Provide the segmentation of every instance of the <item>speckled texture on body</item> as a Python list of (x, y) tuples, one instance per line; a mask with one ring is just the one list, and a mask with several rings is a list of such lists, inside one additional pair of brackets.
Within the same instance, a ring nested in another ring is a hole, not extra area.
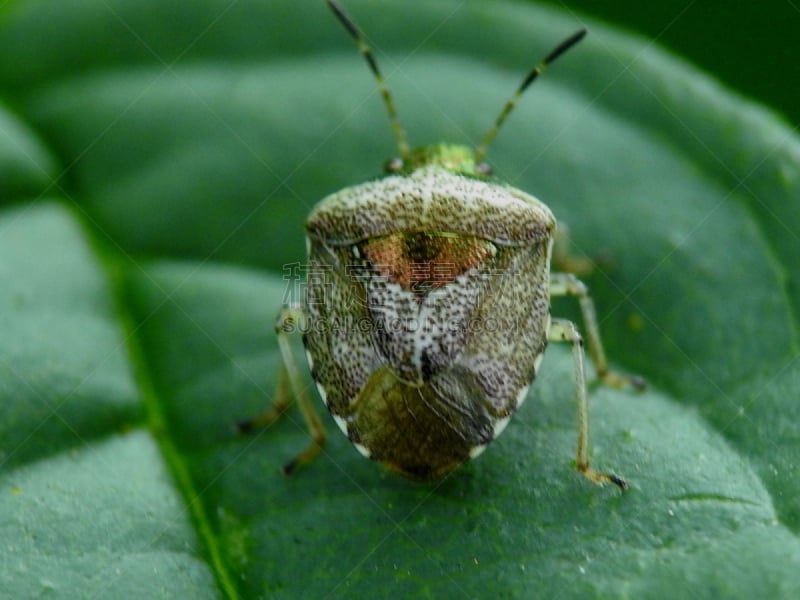
[[(518, 408), (519, 397), (535, 375), (535, 366), (546, 345), (549, 316), (549, 263), (555, 220), (545, 205), (518, 190), (458, 175), (430, 165), (407, 176), (396, 176), (346, 189), (323, 200), (311, 214), (307, 224), (310, 246), (304, 343), (313, 363), (312, 374), (329, 408), (352, 441), (364, 447), (372, 458), (418, 480), (437, 478), (470, 458), (471, 451), (492, 441), (496, 426)], [(435, 277), (436, 269), (449, 269), (447, 278)], [(413, 276), (416, 260), (421, 266)]]
[(325, 198), (313, 209), (306, 222), (306, 227), (310, 235), (334, 242), (353, 242), (400, 231), (444, 231), (475, 236), (494, 241), (499, 244), (528, 243), (549, 238), (555, 229), (555, 220), (549, 208), (532, 196), (510, 186), (464, 176), (436, 165), (426, 165), (407, 175), (388, 176), (379, 180), (349, 187)]

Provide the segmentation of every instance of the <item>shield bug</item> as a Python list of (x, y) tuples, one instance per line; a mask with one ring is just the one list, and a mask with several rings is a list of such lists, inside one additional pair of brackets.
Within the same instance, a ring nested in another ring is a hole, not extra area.
[(242, 429), (276, 419), (295, 397), (313, 438), (310, 446), (283, 468), (286, 473), (317, 455), (325, 438), (324, 427), (312, 405), (290, 345), (289, 334), (300, 328), (314, 382), (336, 423), (361, 453), (404, 475), (421, 480), (437, 479), (478, 454), (501, 433), (524, 400), (549, 340), (572, 344), (578, 411), (577, 470), (594, 482), (627, 485), (619, 476), (591, 469), (588, 458), (588, 410), (582, 337), (573, 323), (550, 317), (550, 296), (569, 295), (578, 298), (587, 330), (590, 354), (600, 380), (613, 385), (639, 384), (639, 380), (610, 373), (600, 339), (593, 304), (585, 286), (571, 274), (549, 273), (557, 225), (551, 210), (535, 197), (492, 179), (489, 166), (483, 161), (487, 148), (521, 95), (546, 67), (585, 36), (583, 29), (564, 40), (529, 72), (476, 149), (446, 143), (411, 150), (395, 111), (394, 104), (371, 49), (355, 23), (335, 0), (327, 3), (358, 45), (377, 82), (398, 144), (399, 156), (387, 163), (385, 177), (336, 192), (320, 201), (307, 218), (308, 272), (303, 305), (283, 308), (276, 327), (283, 362), (274, 406), (265, 415), (241, 424)]

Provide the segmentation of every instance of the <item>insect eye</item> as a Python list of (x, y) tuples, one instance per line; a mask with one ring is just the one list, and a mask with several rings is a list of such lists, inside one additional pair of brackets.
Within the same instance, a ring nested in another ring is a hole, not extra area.
[(485, 162), (479, 162), (475, 167), (476, 173), (482, 176), (490, 176), (493, 171), (492, 166)]
[(395, 157), (390, 159), (385, 163), (384, 168), (385, 172), (390, 173), (397, 173), (401, 171), (404, 166), (404, 162), (402, 158), (398, 157)]

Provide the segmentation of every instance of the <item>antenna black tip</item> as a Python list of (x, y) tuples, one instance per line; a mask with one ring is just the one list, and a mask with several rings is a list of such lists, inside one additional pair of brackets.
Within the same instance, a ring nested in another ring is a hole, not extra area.
[(544, 65), (548, 65), (558, 58), (562, 54), (579, 42), (587, 35), (587, 28), (581, 28), (556, 46), (542, 62)]
[(362, 36), (361, 35), (357, 27), (344, 10), (344, 8), (335, 0), (326, 0), (329, 7), (353, 38), (358, 39)]

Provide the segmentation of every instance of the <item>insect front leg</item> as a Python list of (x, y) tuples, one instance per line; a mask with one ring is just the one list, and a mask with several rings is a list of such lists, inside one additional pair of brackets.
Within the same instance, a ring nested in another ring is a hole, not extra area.
[(278, 420), (291, 405), (292, 397), (289, 387), (287, 371), (282, 361), (278, 373), (278, 379), (273, 396), (272, 404), (268, 409), (261, 413), (250, 418), (238, 422), (236, 426), (239, 433), (248, 433), (252, 431), (266, 427)]
[(585, 378), (584, 365), (583, 339), (572, 322), (560, 319), (552, 319), (547, 338), (552, 341), (568, 342), (572, 344), (574, 371), (578, 409), (578, 438), (576, 462), (577, 470), (592, 481), (599, 484), (608, 483), (613, 483), (623, 490), (627, 487), (625, 480), (613, 474), (596, 471), (590, 467), (588, 456), (589, 430), (588, 415), (588, 402)]
[(294, 398), (298, 404), (312, 440), (307, 448), (283, 466), (282, 470), (285, 475), (289, 475), (298, 467), (313, 460), (320, 452), (326, 438), (324, 426), (313, 405), (303, 380), (300, 368), (292, 351), (290, 334), (303, 326), (305, 319), (305, 314), (302, 307), (284, 307), (276, 322), (275, 329), (282, 362), (279, 370), (273, 404), (268, 410), (252, 419), (243, 421), (238, 424), (239, 430), (244, 432), (273, 423), (284, 413)]
[(589, 354), (598, 377), (604, 384), (617, 388), (631, 386), (639, 390), (643, 389), (647, 386), (641, 377), (616, 373), (609, 370), (608, 363), (602, 343), (599, 331), (594, 303), (585, 284), (570, 273), (551, 273), (550, 278), (550, 296), (572, 296), (578, 298), (587, 336)]

